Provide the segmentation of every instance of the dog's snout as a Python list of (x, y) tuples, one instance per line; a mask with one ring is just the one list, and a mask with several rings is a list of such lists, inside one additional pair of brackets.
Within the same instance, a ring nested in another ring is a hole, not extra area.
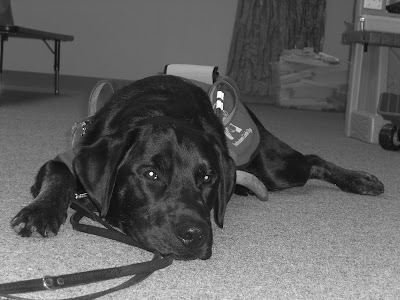
[(208, 230), (205, 225), (195, 224), (186, 224), (184, 225), (179, 227), (177, 233), (178, 238), (179, 238), (183, 245), (189, 248), (199, 248), (204, 245), (204, 244), (208, 238)]

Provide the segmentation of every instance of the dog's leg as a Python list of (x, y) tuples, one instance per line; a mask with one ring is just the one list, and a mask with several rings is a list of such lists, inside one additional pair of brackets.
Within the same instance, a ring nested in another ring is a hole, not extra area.
[(326, 161), (315, 155), (304, 155), (311, 168), (309, 178), (323, 180), (334, 184), (344, 191), (360, 194), (369, 195), (378, 195), (384, 192), (384, 185), (374, 176), (365, 172), (349, 170), (339, 167), (331, 163)]
[(75, 179), (66, 165), (59, 161), (51, 160), (42, 166), (37, 175), (35, 184), (31, 187), (31, 192), (34, 198), (33, 202), (21, 210), (11, 221), (12, 228), (21, 236), (27, 237), (32, 236), (39, 237), (41, 236), (46, 237), (57, 234), (60, 227), (65, 221), (67, 216), (67, 210), (73, 199), (76, 188)]
[[(376, 177), (365, 172), (348, 170), (337, 166), (315, 155), (304, 155), (293, 149), (288, 145), (277, 138), (264, 128), (252, 111), (248, 111), (259, 130), (261, 139), (259, 153), (248, 166), (244, 167), (244, 171), (254, 174), (262, 181), (269, 191), (280, 190), (298, 186), (302, 186), (310, 179), (317, 179), (326, 181), (334, 184), (344, 191), (360, 194), (371, 195), (378, 195), (384, 192), (384, 186)], [(239, 186), (235, 192), (244, 195), (248, 193), (247, 189)]]

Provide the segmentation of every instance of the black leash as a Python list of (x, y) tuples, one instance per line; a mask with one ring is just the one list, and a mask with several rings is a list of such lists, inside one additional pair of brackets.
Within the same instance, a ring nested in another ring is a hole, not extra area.
[[(55, 276), (45, 276), (41, 278), (1, 284), (0, 285), (0, 300), (5, 299), (33, 300), (11, 295), (16, 294), (49, 290), (53, 290), (65, 288), (129, 276), (135, 275), (125, 282), (115, 287), (102, 291), (78, 297), (62, 299), (63, 300), (91, 300), (119, 290), (125, 289), (142, 281), (152, 274), (153, 272), (166, 267), (172, 264), (173, 260), (170, 256), (162, 257), (157, 251), (151, 261), (112, 268), (94, 270), (85, 272)], [(150, 251), (134, 240), (130, 237), (120, 232), (103, 220), (84, 205), (79, 200), (75, 200), (71, 206), (76, 212), (71, 216), (70, 221), (75, 230), (100, 236), (115, 240), (126, 244)], [(83, 217), (87, 217), (103, 225), (107, 229), (79, 223)]]
[[(112, 226), (90, 210), (90, 209), (79, 201), (79, 199), (87, 199), (86, 194), (76, 194), (76, 200), (72, 202), (70, 207), (74, 209), (75, 213), (71, 216), (70, 221), (74, 230), (95, 235), (108, 238), (114, 240), (136, 247), (146, 250), (150, 252), (155, 252), (152, 250), (144, 247), (143, 245), (136, 241), (131, 237), (124, 234), (117, 230)], [(84, 216), (103, 225), (106, 229), (95, 226), (83, 224), (79, 223)]]

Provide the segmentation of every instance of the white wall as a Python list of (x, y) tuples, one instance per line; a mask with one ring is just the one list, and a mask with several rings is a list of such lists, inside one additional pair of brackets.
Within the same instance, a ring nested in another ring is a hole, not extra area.
[(325, 39), (324, 43), (323, 52), (324, 52), (339, 58), (342, 61), (349, 61), (350, 50), (350, 46), (342, 44), (342, 35), (346, 28), (344, 21), (353, 22), (354, 8), (355, 0), (327, 0), (327, 11), (325, 33)]
[[(186, 63), (216, 65), (220, 66), (221, 73), (225, 72), (238, 0), (83, 0), (56, 1), (52, 0), (20, 0), (12, 2), (15, 25), (74, 35), (75, 41), (61, 44), (61, 73), (63, 74), (124, 79), (137, 79), (161, 71), (166, 63)], [(5, 46), (4, 69), (52, 73), (53, 57), (41, 41), (29, 41), (21, 39), (10, 39)]]
[[(164, 65), (170, 63), (187, 63), (213, 65), (219, 65), (221, 73), (225, 73), (238, 0), (69, 0), (65, 1), (49, 0), (20, 0), (12, 2), (15, 24), (54, 32), (74, 35), (75, 41), (61, 44), (61, 73), (72, 75), (115, 78), (133, 80), (162, 71)], [(5, 45), (4, 69), (52, 73), (53, 69), (53, 57), (43, 43), (37, 40), (11, 39)], [(327, 20), (324, 51), (343, 60), (348, 60), (349, 47), (341, 44), (341, 35), (345, 28), (344, 21), (352, 19), (354, 0), (328, 0), (327, 9)]]

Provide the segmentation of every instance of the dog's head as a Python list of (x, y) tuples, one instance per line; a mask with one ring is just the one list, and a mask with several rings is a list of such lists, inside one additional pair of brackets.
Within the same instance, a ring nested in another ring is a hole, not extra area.
[(222, 228), (226, 206), (235, 186), (236, 167), (223, 144), (215, 135), (209, 134), (202, 129), (180, 120), (163, 117), (156, 117), (143, 120), (126, 133), (119, 133), (108, 137), (104, 137), (89, 146), (82, 147), (74, 159), (74, 169), (80, 181), (90, 196), (99, 206), (104, 216), (149, 249), (154, 250), (166, 255), (171, 254), (178, 259), (207, 259), (211, 256), (212, 236), (210, 213), (213, 208), (216, 225)]

